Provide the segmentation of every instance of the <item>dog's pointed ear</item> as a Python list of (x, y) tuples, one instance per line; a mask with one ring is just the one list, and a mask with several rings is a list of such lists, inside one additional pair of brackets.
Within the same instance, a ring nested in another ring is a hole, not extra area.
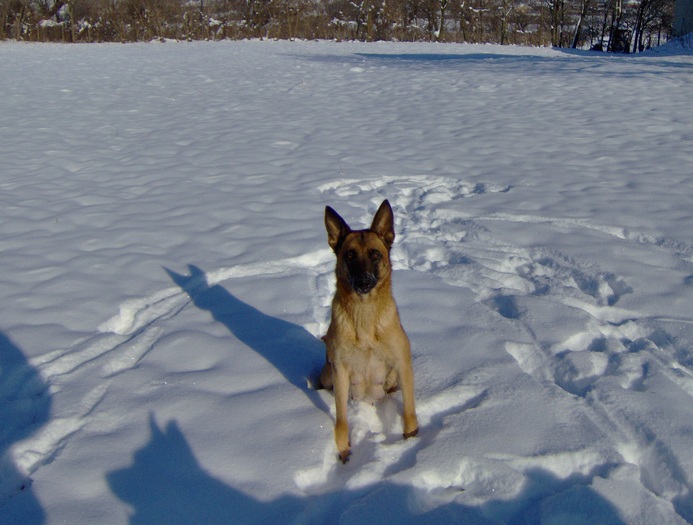
[(325, 224), (328, 236), (328, 244), (336, 253), (343, 239), (352, 230), (337, 212), (330, 207), (326, 205), (325, 214)]
[(393, 212), (388, 200), (384, 200), (375, 215), (370, 229), (380, 236), (389, 248), (391, 247), (395, 239), (394, 222)]

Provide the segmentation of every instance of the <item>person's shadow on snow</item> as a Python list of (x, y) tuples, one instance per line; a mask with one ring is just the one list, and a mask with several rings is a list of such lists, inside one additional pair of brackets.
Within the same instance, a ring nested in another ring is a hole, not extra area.
[(165, 269), (172, 280), (189, 295), (198, 308), (210, 312), (215, 320), (223, 324), (235, 337), (267, 360), (293, 385), (303, 391), (316, 407), (329, 414), (330, 410), (319, 394), (311, 385), (311, 380), (317, 377), (325, 359), (325, 345), (301, 326), (268, 315), (235, 297), (221, 285), (209, 285), (205, 274), (200, 268), (189, 264), (189, 276), (178, 274), (170, 270)]
[[(134, 509), (129, 521), (130, 525), (172, 524), (188, 524), (223, 525), (237, 523), (266, 523), (277, 522), (277, 508), (263, 503), (223, 483), (206, 472), (198, 463), (189, 444), (175, 421), (168, 422), (165, 429), (160, 428), (152, 416), (150, 420), (150, 441), (142, 448), (135, 452), (132, 465), (108, 474), (107, 480), (114, 494)], [(281, 516), (285, 511), (292, 515), (299, 510), (296, 499), (286, 498), (276, 502), (281, 508)]]
[(4, 334), (0, 332), (0, 523), (21, 523), (25, 525), (37, 525), (45, 522), (45, 514), (38, 500), (31, 490), (31, 480), (19, 472), (10, 455), (9, 450), (13, 444), (27, 438), (49, 420), (51, 400), (46, 383), (36, 369), (29, 364), (21, 350)]
[[(131, 509), (129, 520), (130, 525), (170, 524), (197, 525), (327, 523), (395, 523), (403, 525), (437, 525), (441, 523), (462, 523), (474, 525), (542, 523), (560, 518), (560, 524), (620, 525), (624, 523), (613, 506), (589, 486), (591, 479), (601, 473), (596, 471), (586, 476), (577, 475), (567, 479), (559, 479), (549, 472), (538, 468), (525, 472), (527, 479), (523, 491), (513, 499), (492, 500), (480, 505), (464, 505), (456, 501), (456, 495), (462, 494), (464, 487), (442, 487), (429, 491), (384, 479), (356, 489), (344, 488), (313, 495), (286, 494), (272, 499), (257, 499), (213, 476), (199, 464), (190, 445), (175, 421), (171, 421), (163, 428), (150, 416), (150, 441), (135, 452), (130, 465), (107, 474), (107, 481), (113, 493)], [(271, 470), (281, 467), (262, 460), (263, 450), (258, 450), (257, 469), (268, 469), (267, 477), (287, 474)], [(239, 479), (239, 473), (233, 470), (234, 458), (229, 456), (227, 468)]]

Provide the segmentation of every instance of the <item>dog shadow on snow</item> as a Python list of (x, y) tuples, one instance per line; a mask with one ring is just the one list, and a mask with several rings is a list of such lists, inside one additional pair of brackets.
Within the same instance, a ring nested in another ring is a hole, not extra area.
[(319, 409), (329, 414), (329, 408), (320, 395), (311, 385), (313, 379), (317, 377), (325, 358), (325, 348), (322, 342), (300, 326), (266, 314), (237, 298), (221, 285), (209, 285), (205, 274), (200, 268), (189, 264), (189, 276), (178, 274), (170, 270), (165, 269), (172, 280), (191, 297), (195, 306), (210, 313), (214, 319), (226, 327), (236, 338), (259, 354), (277, 369), (289, 383), (304, 392), (311, 402)]

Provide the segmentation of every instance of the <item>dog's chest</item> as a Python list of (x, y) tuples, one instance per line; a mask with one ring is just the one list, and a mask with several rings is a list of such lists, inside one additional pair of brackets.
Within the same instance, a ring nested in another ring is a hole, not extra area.
[(389, 301), (371, 301), (366, 304), (343, 304), (338, 301), (333, 302), (333, 317), (329, 332), (333, 351), (332, 359), (341, 364), (349, 371), (350, 395), (353, 400), (378, 401), (384, 397), (385, 393), (395, 385), (392, 372), (398, 356), (391, 342), (402, 334), (394, 302), (388, 293)]
[(352, 347), (349, 352), (342, 356), (349, 368), (350, 396), (353, 400), (371, 401), (378, 401), (384, 397), (386, 389), (387, 377), (393, 369), (386, 354), (376, 346), (367, 348), (358, 348)]

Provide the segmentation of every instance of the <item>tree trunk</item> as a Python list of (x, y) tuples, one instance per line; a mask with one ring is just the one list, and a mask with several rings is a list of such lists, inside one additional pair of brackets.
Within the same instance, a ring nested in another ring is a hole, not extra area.
[(574, 49), (576, 49), (578, 45), (581, 31), (582, 29), (583, 22), (587, 14), (589, 7), (589, 0), (583, 0), (580, 13), (579, 18), (575, 31), (573, 41), (571, 47)]
[(636, 21), (635, 28), (635, 34), (633, 40), (633, 48), (632, 52), (636, 54), (639, 50), (640, 44), (642, 39), (642, 35), (644, 27), (644, 13), (647, 6), (648, 0), (641, 0), (640, 4), (638, 8)]
[(438, 34), (438, 41), (442, 41), (445, 28), (445, 16), (448, 3), (448, 0), (440, 0), (440, 24)]

